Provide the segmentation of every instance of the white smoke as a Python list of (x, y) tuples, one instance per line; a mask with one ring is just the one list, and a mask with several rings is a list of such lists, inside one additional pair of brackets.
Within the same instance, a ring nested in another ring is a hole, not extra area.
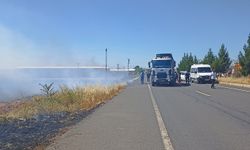
[(8, 28), (0, 24), (0, 67), (3, 68), (16, 67), (14, 66), (24, 65), (28, 63), (34, 63), (33, 57), (31, 55), (32, 50), (36, 48), (35, 47), (32, 41), (20, 34), (11, 30)]
[(65, 85), (72, 88), (79, 86), (94, 85), (110, 85), (114, 84), (128, 81), (129, 77), (127, 72), (107, 72), (103, 69), (92, 69), (78, 68), (80, 69), (75, 68), (71, 69), (65, 68), (35, 68), (26, 68), (22, 69), (0, 69), (0, 101), (13, 100), (23, 98), (29, 96), (36, 95), (41, 93), (39, 84), (47, 84), (54, 83), (54, 90), (58, 90), (60, 86)]
[[(54, 72), (49, 69), (16, 69), (16, 67), (25, 66), (64, 66), (73, 66), (78, 67), (83, 65), (88, 66), (98, 66), (99, 64), (96, 60), (94, 56), (83, 59), (85, 61), (81, 61), (81, 57), (74, 51), (63, 51), (68, 54), (63, 54), (64, 56), (59, 55), (59, 49), (70, 49), (69, 47), (58, 44), (53, 44), (45, 46), (41, 48), (30, 39), (23, 35), (4, 26), (0, 24), (0, 101), (16, 99), (40, 93), (40, 88), (39, 83), (44, 84), (49, 84), (55, 81), (55, 88), (57, 88), (62, 84), (66, 85), (70, 87), (85, 85), (90, 84), (112, 84), (123, 81), (128, 79), (127, 73), (112, 73), (110, 72), (106, 73), (103, 69), (97, 70), (89, 69), (81, 70), (76, 68), (72, 70), (68, 69), (62, 69)], [(48, 52), (41, 50), (46, 47), (52, 51)], [(57, 45), (61, 45), (58, 48)], [(66, 56), (68, 58), (63, 58)]]

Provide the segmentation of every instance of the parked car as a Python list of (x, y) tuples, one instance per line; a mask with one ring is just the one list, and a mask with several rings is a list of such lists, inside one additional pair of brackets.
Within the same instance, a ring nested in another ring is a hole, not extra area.
[(186, 71), (180, 71), (181, 81), (185, 81), (185, 74), (188, 72)]

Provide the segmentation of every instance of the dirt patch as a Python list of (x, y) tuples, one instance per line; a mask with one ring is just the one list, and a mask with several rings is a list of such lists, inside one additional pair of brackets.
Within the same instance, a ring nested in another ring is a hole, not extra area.
[(13, 101), (11, 102), (0, 102), (0, 115), (10, 111), (14, 109), (19, 106), (19, 105), (23, 103), (23, 101)]

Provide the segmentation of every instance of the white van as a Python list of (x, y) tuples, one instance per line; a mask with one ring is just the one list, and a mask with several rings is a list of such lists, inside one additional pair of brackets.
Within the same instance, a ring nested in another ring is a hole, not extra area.
[(212, 73), (211, 66), (207, 64), (195, 64), (191, 66), (190, 73), (190, 78), (191, 82), (203, 83), (210, 82), (211, 82), (211, 75)]

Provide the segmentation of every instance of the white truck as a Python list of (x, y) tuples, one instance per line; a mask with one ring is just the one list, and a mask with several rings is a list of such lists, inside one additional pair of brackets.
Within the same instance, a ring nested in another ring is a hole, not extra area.
[(149, 67), (151, 71), (151, 82), (152, 86), (158, 85), (162, 84), (175, 85), (176, 81), (176, 77), (175, 68), (176, 63), (171, 53), (164, 53), (160, 54), (156, 54), (156, 57), (149, 62)]
[(203, 83), (207, 83), (209, 82), (210, 84), (211, 80), (211, 77), (212, 73), (211, 66), (207, 64), (194, 64), (191, 66), (190, 73), (190, 78), (191, 82)]

